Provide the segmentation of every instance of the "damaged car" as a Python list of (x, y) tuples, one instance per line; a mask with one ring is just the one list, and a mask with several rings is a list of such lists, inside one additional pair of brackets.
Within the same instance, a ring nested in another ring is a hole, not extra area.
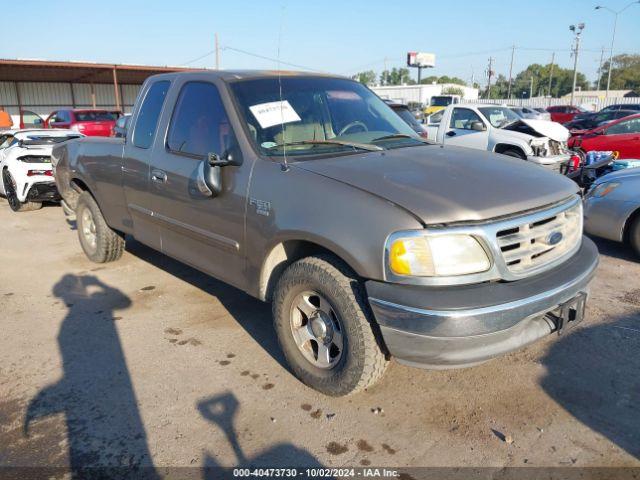
[(60, 199), (54, 180), (51, 159), (51, 150), (54, 145), (72, 139), (84, 136), (72, 130), (39, 130), (13, 130), (2, 132), (0, 139), (0, 171), (2, 176), (0, 184), (0, 194), (5, 196), (11, 209), (17, 212), (41, 209), (43, 201), (56, 201)]
[(555, 122), (521, 118), (509, 108), (504, 106), (484, 104), (455, 104), (446, 107), (441, 121), (437, 127), (427, 127), (438, 129), (429, 138), (435, 138), (436, 143), (490, 151), (522, 159), (558, 171), (571, 160), (573, 155), (566, 145), (570, 134), (566, 128)]

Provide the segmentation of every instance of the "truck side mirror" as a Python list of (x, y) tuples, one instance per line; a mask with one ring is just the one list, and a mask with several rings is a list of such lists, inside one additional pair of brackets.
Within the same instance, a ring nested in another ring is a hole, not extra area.
[(198, 168), (197, 179), (197, 186), (200, 192), (208, 196), (216, 197), (222, 192), (222, 187), (221, 168), (232, 164), (231, 160), (227, 158), (223, 159), (218, 155), (214, 153), (209, 153), (206, 158), (200, 164)]
[(478, 131), (485, 131), (486, 129), (486, 127), (483, 122), (479, 121), (473, 121), (470, 126), (471, 130)]

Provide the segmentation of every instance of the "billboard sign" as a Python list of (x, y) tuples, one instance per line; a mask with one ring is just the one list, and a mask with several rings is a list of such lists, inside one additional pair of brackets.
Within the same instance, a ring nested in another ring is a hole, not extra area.
[(435, 53), (417, 52), (409, 52), (407, 55), (407, 65), (410, 67), (421, 67), (419, 68), (435, 67)]

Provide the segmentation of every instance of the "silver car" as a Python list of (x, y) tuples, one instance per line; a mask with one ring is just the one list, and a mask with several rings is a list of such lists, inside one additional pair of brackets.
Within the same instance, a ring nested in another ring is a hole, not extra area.
[(586, 233), (615, 241), (628, 243), (639, 257), (640, 255), (640, 168), (633, 168), (612, 173), (599, 178), (593, 185), (585, 197), (584, 204), (584, 225)]
[(536, 120), (550, 120), (550, 115), (548, 112), (544, 112), (538, 111), (542, 109), (537, 109), (526, 107), (511, 107), (509, 108), (521, 118)]

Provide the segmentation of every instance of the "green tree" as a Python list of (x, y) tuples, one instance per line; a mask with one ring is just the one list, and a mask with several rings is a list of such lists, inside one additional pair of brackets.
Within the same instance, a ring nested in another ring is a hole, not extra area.
[(356, 80), (368, 86), (375, 84), (376, 80), (376, 73), (372, 70), (361, 72), (354, 75), (352, 79)]
[[(631, 90), (640, 91), (640, 54), (621, 54), (613, 57), (613, 68), (611, 76), (611, 82), (610, 89), (617, 90)], [(603, 64), (602, 73), (600, 81), (600, 89), (606, 89), (609, 68), (609, 60)]]
[(380, 85), (398, 85), (407, 84), (412, 85), (416, 82), (411, 78), (409, 70), (406, 68), (393, 68), (391, 71), (385, 70), (380, 74)]

